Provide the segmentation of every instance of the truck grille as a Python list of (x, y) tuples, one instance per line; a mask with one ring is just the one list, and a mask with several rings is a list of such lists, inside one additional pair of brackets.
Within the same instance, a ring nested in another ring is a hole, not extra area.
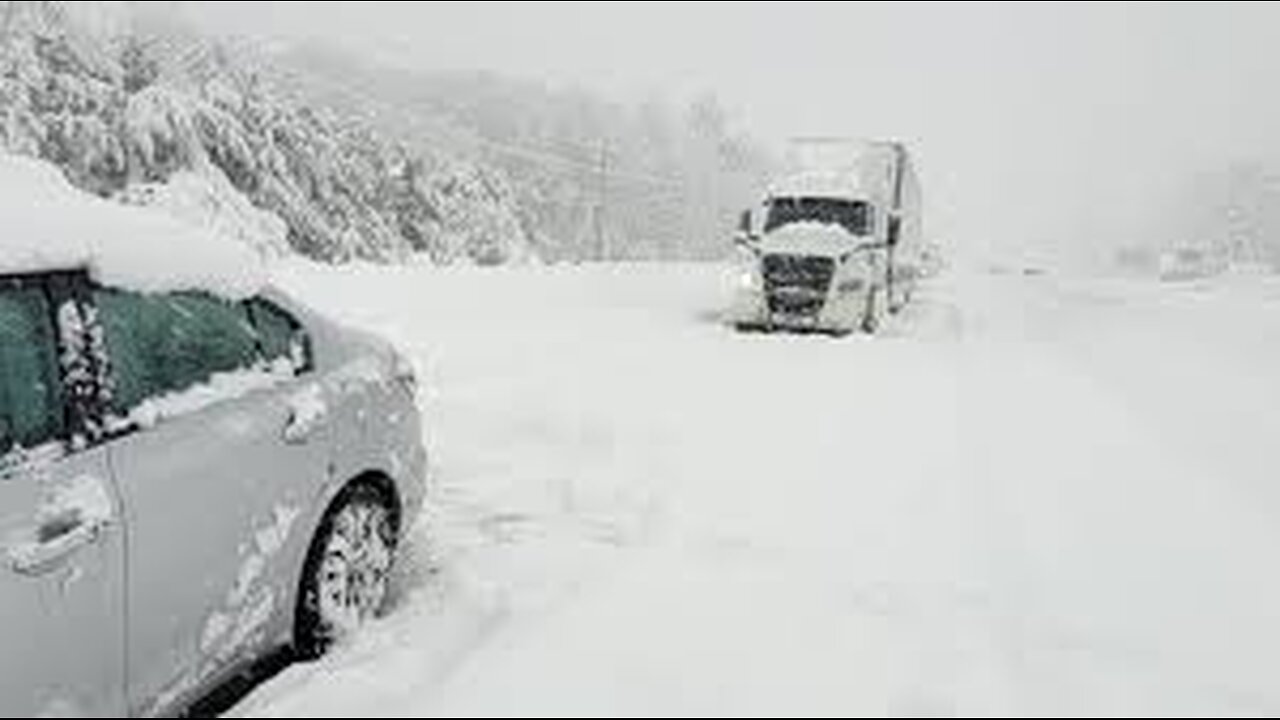
[(788, 255), (769, 255), (764, 258), (763, 277), (770, 312), (776, 314), (807, 316), (817, 315), (823, 308), (835, 274), (835, 262), (831, 258)]

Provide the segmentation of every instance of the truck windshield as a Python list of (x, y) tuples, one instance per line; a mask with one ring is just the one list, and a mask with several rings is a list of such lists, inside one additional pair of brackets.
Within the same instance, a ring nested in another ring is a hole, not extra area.
[(769, 205), (765, 226), (765, 233), (772, 232), (787, 225), (799, 223), (815, 223), (840, 226), (854, 236), (863, 237), (871, 234), (873, 230), (873, 208), (868, 202), (828, 198), (775, 198)]

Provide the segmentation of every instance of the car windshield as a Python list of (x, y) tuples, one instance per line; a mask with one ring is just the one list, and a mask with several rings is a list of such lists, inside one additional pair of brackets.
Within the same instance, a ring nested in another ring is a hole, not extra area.
[(771, 232), (791, 224), (802, 223), (815, 223), (840, 226), (854, 236), (863, 237), (871, 234), (873, 227), (873, 209), (868, 202), (829, 198), (801, 197), (803, 198), (777, 198), (770, 202), (764, 232)]

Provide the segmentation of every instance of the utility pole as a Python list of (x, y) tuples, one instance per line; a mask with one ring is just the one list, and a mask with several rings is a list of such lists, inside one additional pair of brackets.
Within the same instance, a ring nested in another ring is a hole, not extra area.
[(603, 139), (601, 143), (598, 173), (598, 202), (595, 215), (596, 253), (598, 262), (606, 262), (609, 258), (609, 251), (607, 238), (606, 213), (608, 194), (609, 148), (607, 139)]

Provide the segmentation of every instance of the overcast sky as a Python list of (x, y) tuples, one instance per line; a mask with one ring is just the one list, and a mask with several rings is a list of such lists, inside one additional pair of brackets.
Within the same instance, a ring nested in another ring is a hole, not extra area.
[(1194, 170), (1219, 167), (1232, 158), (1280, 158), (1280, 9), (1269, 3), (947, 3), (653, 2), (546, 3), (212, 2), (183, 4), (189, 12), (217, 29), (285, 40), (323, 38), (391, 64), (429, 69), (485, 69), (557, 83), (582, 85), (621, 100), (657, 95), (678, 99), (706, 90), (717, 92), (745, 129), (778, 144), (789, 135), (815, 133), (904, 138), (916, 146), (935, 205), (934, 230), (981, 234), (985, 223), (1003, 239), (1037, 239), (1051, 245), (1147, 231), (1163, 205)]

